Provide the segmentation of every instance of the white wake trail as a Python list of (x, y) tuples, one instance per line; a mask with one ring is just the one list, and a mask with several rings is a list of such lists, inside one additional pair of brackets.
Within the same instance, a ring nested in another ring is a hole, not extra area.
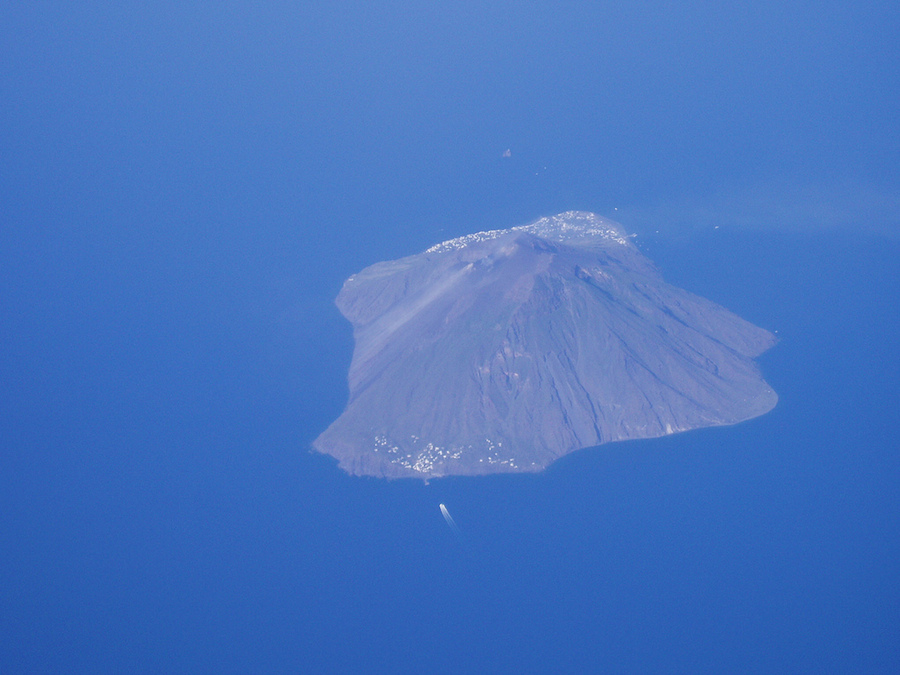
[(442, 502), (439, 506), (442, 514), (448, 525), (451, 529), (458, 537), (461, 536), (461, 532), (459, 528), (453, 519), (445, 505)]

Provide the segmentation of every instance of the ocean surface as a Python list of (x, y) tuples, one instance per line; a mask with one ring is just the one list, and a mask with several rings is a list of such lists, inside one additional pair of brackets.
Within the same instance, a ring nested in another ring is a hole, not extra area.
[[(897, 3), (713, 6), (581, 7), (537, 4), (527, 14), (511, 2), (444, 7), (414, 2), (379, 6), (213, 3), (102, 6), (91, 2), (65, 8), (39, 2), (0, 10), (0, 316), (0, 673), (542, 673), (892, 673), (900, 670), (900, 357), (900, 288)], [(345, 406), (353, 334), (332, 303), (346, 277), (375, 262), (413, 254), (454, 235), (518, 225), (568, 209), (590, 210), (620, 222), (669, 282), (717, 302), (781, 339), (758, 363), (781, 400), (770, 414), (741, 424), (579, 451), (535, 475), (388, 481), (349, 477), (309, 445)], [(457, 537), (438, 510), (444, 503), (460, 529)]]

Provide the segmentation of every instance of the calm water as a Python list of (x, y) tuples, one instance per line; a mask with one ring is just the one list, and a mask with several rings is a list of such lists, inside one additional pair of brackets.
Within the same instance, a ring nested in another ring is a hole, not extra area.
[[(374, 9), (278, 3), (47, 7), (36, 3), (0, 10), (5, 36), (0, 43), (0, 542), (0, 672), (186, 672), (623, 672), (892, 673), (900, 669), (900, 462), (897, 427), (900, 327), (897, 99), (897, 3), (733, 7), (533, 7), (386, 3)], [(669, 281), (716, 301), (782, 338), (760, 363), (781, 401), (771, 414), (744, 424), (577, 452), (539, 475), (392, 483), (348, 477), (307, 448), (344, 406), (352, 335), (332, 303), (345, 277), (371, 263), (410, 254), (458, 234), (522, 223), (567, 209), (588, 209), (621, 221)], [(437, 508), (445, 502), (464, 535), (456, 539)]]
[[(3, 405), (8, 451), (4, 457), (3, 650), (10, 669), (28, 671), (148, 670), (187, 671), (371, 670), (421, 672), (579, 670), (598, 667), (611, 672), (732, 671), (889, 672), (898, 662), (898, 541), (896, 431), (899, 246), (885, 240), (717, 234), (653, 245), (666, 276), (778, 332), (782, 341), (761, 360), (765, 375), (782, 398), (772, 414), (734, 427), (700, 430), (662, 439), (611, 445), (569, 456), (541, 475), (392, 483), (344, 476), (327, 458), (307, 453), (306, 446), (342, 407), (350, 339), (326, 303), (302, 323), (283, 319), (249, 327), (251, 316), (222, 315), (237, 331), (181, 317), (177, 331), (144, 319), (152, 335), (135, 331), (132, 343), (101, 354), (104, 336), (80, 330), (52, 342), (61, 353), (23, 342), (13, 345), (48, 370), (19, 385), (26, 394)], [(462, 546), (442, 520), (437, 504), (445, 502), (465, 535)], [(305, 321), (333, 328), (340, 339), (310, 329)]]

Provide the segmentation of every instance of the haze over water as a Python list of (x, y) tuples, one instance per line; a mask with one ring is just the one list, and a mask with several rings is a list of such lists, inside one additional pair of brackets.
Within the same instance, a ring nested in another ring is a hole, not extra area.
[[(898, 504), (897, 407), (900, 265), (898, 226), (898, 11), (896, 3), (613, 6), (391, 3), (368, 7), (328, 3), (55, 5), (38, 2), (1, 9), (0, 139), (0, 672), (895, 672), (898, 667)], [(621, 223), (669, 282), (718, 303), (781, 339), (759, 362), (780, 403), (771, 413), (746, 423), (576, 452), (539, 475), (394, 482), (349, 477), (308, 446), (344, 408), (353, 336), (332, 302), (345, 278), (375, 262), (403, 257), (465, 233), (515, 226), (568, 209), (592, 211)], [(438, 506), (445, 503), (467, 544), (449, 529)]]

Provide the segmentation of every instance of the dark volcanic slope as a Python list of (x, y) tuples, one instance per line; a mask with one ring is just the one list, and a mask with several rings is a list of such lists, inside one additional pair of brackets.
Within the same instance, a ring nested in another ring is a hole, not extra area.
[(618, 225), (589, 213), (568, 212), (518, 228), (479, 233), (440, 244), (421, 254), (371, 266), (346, 281), (336, 303), (355, 328), (356, 346), (349, 374), (350, 399), (345, 411), (313, 444), (318, 451), (335, 456), (349, 473), (390, 477), (419, 477), (541, 470), (559, 457), (578, 449), (618, 440), (654, 437), (695, 428), (739, 422), (768, 412), (778, 400), (773, 390), (763, 381), (752, 359), (774, 344), (774, 336), (708, 301), (665, 283), (653, 265), (627, 239)]

